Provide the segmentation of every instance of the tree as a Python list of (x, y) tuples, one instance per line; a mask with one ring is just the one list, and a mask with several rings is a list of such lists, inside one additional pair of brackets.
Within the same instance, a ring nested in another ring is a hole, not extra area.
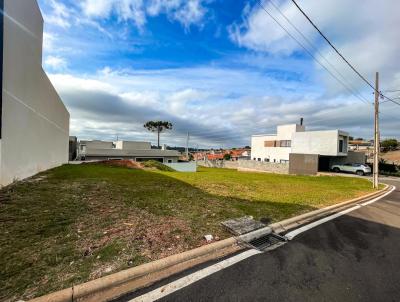
[(231, 160), (231, 154), (227, 153), (225, 155), (224, 153), (223, 159), (226, 160)]
[(165, 121), (148, 121), (148, 122), (144, 124), (144, 127), (150, 131), (153, 132), (157, 132), (157, 139), (158, 137), (157, 144), (158, 148), (160, 148), (160, 133), (164, 132), (163, 131), (172, 129), (172, 123)]
[(392, 151), (397, 149), (399, 145), (399, 142), (395, 139), (386, 139), (381, 142), (381, 146), (384, 152), (385, 151)]

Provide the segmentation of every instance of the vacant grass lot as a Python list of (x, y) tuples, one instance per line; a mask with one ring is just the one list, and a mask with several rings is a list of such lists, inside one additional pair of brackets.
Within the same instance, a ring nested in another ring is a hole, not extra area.
[(212, 234), (222, 239), (229, 236), (220, 225), (222, 220), (251, 214), (257, 218), (265, 217), (275, 221), (371, 192), (371, 185), (367, 180), (345, 177), (310, 177), (249, 173), (242, 173), (232, 170), (201, 168), (198, 173), (188, 173), (149, 171), (96, 165), (66, 165), (38, 175), (31, 179), (3, 189), (0, 194), (0, 302), (18, 298), (30, 298), (63, 288), (123, 269), (189, 249), (204, 244), (203, 235)]

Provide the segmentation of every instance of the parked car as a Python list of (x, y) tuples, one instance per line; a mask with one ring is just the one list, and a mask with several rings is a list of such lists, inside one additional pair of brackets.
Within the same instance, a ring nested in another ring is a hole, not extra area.
[(371, 173), (371, 169), (368, 165), (364, 164), (354, 163), (347, 163), (349, 164), (337, 165), (333, 165), (331, 168), (331, 170), (335, 172), (339, 172), (354, 173), (361, 176), (362, 175), (369, 174)]

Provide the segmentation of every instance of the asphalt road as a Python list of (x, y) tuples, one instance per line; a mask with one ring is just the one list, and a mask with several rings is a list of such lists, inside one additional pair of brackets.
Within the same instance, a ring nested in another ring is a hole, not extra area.
[[(278, 249), (251, 257), (179, 290), (158, 301), (297, 301), (400, 301), (400, 182), (387, 181), (396, 185), (398, 189), (383, 199), (303, 233)], [(151, 287), (129, 295), (118, 301), (126, 301), (184, 276), (194, 271), (193, 269), (158, 283)]]

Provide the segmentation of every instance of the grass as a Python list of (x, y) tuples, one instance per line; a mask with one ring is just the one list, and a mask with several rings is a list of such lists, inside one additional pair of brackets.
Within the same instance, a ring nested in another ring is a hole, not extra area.
[(143, 166), (147, 168), (154, 168), (158, 170), (163, 171), (173, 172), (176, 171), (172, 168), (160, 162), (154, 160), (151, 160), (143, 162)]
[(42, 173), (31, 179), (0, 190), (0, 301), (35, 297), (123, 269), (196, 247), (204, 244), (203, 235), (212, 234), (222, 239), (230, 235), (219, 225), (222, 220), (252, 214), (256, 219), (267, 218), (276, 221), (371, 192), (371, 185), (367, 180), (345, 177), (315, 177), (252, 173), (241, 173), (234, 170), (203, 168), (197, 173), (187, 173), (143, 170), (99, 165), (67, 165)]

